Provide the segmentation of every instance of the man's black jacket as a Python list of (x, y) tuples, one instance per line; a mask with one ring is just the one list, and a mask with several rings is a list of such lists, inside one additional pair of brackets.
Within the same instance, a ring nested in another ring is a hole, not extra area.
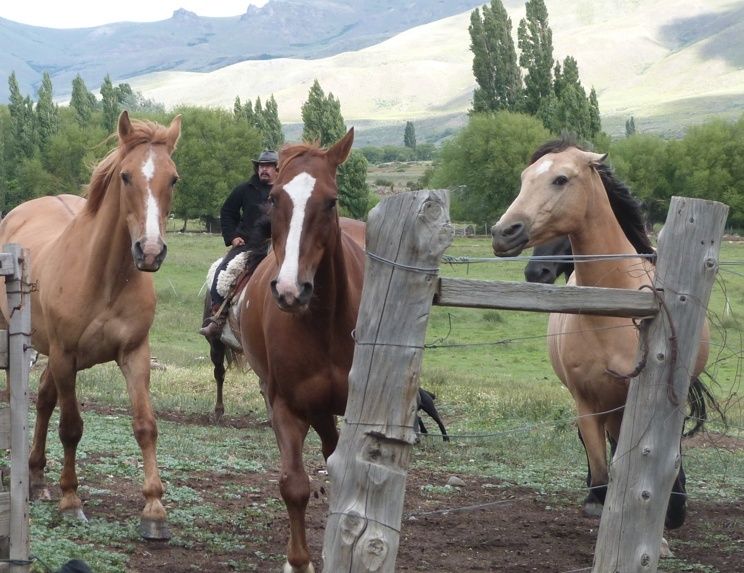
[(230, 246), (232, 240), (236, 237), (241, 237), (246, 241), (246, 245), (252, 248), (258, 247), (264, 240), (270, 237), (270, 226), (266, 213), (268, 195), (271, 189), (271, 185), (263, 183), (255, 173), (249, 180), (235, 187), (225, 201), (221, 210), (220, 217), (222, 234), (226, 246)]

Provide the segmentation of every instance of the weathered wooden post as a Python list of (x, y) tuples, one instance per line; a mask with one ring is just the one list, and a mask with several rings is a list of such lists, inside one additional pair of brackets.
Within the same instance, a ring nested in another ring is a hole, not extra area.
[(594, 573), (654, 573), (657, 569), (666, 508), (671, 490), (681, 462), (680, 439), (684, 418), (684, 405), (688, 390), (690, 372), (697, 355), (700, 336), (712, 287), (718, 268), (718, 258), (728, 207), (720, 203), (689, 198), (673, 197), (663, 235), (660, 240), (654, 285), (663, 303), (661, 313), (644, 324), (641, 335), (647, 342), (647, 361), (642, 373), (631, 381), (617, 452), (611, 467), (609, 489), (601, 520), (593, 569)]
[(324, 540), (324, 572), (393, 572), (398, 549), (406, 478), (412, 444), (415, 440), (414, 423), (419, 374), (428, 319), (436, 287), (439, 259), (452, 240), (447, 191), (425, 191), (398, 194), (384, 200), (370, 214), (367, 227), (367, 260), (363, 296), (355, 332), (356, 345), (353, 364), (349, 377), (349, 395), (338, 447), (328, 461), (331, 489), (329, 513)]
[[(0, 447), (10, 447), (10, 492), (0, 494), (0, 530), (7, 526), (6, 532), (0, 531), (0, 536), (9, 534), (9, 554), (10, 564), (8, 569), (10, 573), (26, 573), (30, 571), (29, 510), (28, 500), (29, 490), (28, 465), (29, 446), (28, 417), (29, 406), (28, 385), (31, 321), (30, 306), (29, 263), (28, 254), (18, 245), (5, 245), (0, 261), (0, 274), (4, 275), (9, 313), (9, 322), (7, 337), (2, 337), (7, 345), (7, 353), (2, 361), (2, 367), (6, 369), (11, 408), (0, 410), (0, 418), (7, 417), (6, 424), (0, 421)], [(7, 433), (9, 438), (5, 444)]]

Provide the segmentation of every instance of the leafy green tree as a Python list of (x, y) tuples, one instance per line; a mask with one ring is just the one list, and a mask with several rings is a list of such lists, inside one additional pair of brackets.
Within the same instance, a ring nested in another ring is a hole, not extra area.
[(107, 74), (100, 88), (101, 99), (101, 104), (103, 113), (102, 124), (105, 130), (110, 133), (114, 132), (120, 109), (118, 97), (117, 93), (108, 74)]
[(602, 131), (600, 111), (596, 90), (592, 86), (589, 97), (589, 133), (592, 140), (596, 140)]
[(520, 50), (519, 63), (527, 72), (524, 78), (525, 92), (524, 104), (526, 112), (533, 115), (540, 115), (540, 109), (553, 93), (553, 86), (552, 73), (554, 63), (553, 56), (552, 33), (548, 23), (548, 12), (543, 0), (526, 0), (526, 17), (520, 21), (518, 29), (518, 45)]
[(173, 157), (181, 177), (174, 195), (173, 211), (176, 216), (185, 220), (203, 217), (214, 217), (218, 215), (222, 204), (232, 188), (252, 175), (253, 167), (251, 161), (261, 151), (261, 136), (257, 130), (245, 122), (236, 122), (230, 112), (224, 110), (189, 107), (182, 107), (175, 112), (183, 114), (182, 135)]
[(56, 133), (59, 128), (59, 111), (58, 107), (53, 100), (53, 86), (48, 72), (44, 72), (42, 82), (38, 92), (38, 100), (36, 104), (36, 125), (38, 136), (39, 146), (43, 152), (47, 150), (51, 137)]
[(405, 126), (404, 137), (404, 146), (411, 149), (415, 151), (416, 149), (416, 137), (415, 128), (413, 122), (407, 121)]
[(491, 0), (490, 7), (486, 4), (482, 8), (482, 17), (478, 7), (472, 12), (469, 29), (471, 40), (470, 48), (473, 53), (473, 71), (478, 87), (474, 90), (473, 112), (495, 111), (503, 109), (516, 110), (521, 103), (522, 93), (522, 80), (511, 32), (512, 24), (501, 0)]
[(76, 119), (80, 125), (88, 125), (91, 119), (92, 114), (96, 106), (96, 100), (94, 95), (89, 91), (79, 73), (73, 80), (72, 85), (72, 91), (70, 103), (70, 107), (74, 110)]
[(548, 124), (553, 132), (570, 131), (575, 133), (582, 139), (592, 139), (591, 126), (592, 122), (588, 98), (579, 78), (578, 64), (573, 57), (567, 56), (564, 61), (562, 73), (558, 82), (559, 91), (556, 89), (556, 104), (547, 118)]
[(520, 175), (533, 151), (541, 144), (550, 138), (550, 133), (537, 118), (523, 114), (502, 111), (494, 114), (472, 114), (466, 127), (442, 147), (439, 161), (428, 183), (434, 188), (447, 187), (455, 190), (452, 197), (452, 217), (456, 220), (464, 220), (482, 223), (492, 223), (512, 201), (518, 192), (520, 184)]

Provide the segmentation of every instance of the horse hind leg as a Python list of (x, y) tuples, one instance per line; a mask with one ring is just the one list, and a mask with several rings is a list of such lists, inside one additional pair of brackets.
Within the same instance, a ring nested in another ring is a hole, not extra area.
[(214, 366), (213, 373), (216, 384), (216, 401), (214, 409), (214, 417), (215, 423), (219, 423), (224, 415), (223, 390), (226, 369), (224, 364), (226, 347), (220, 340), (210, 339), (210, 358)]
[(667, 508), (665, 520), (665, 527), (668, 529), (676, 529), (680, 527), (684, 524), (686, 516), (686, 503), (687, 499), (686, 488), (686, 476), (681, 463), (679, 471), (674, 483)]
[(44, 472), (46, 464), (46, 444), (49, 422), (57, 402), (57, 389), (48, 366), (43, 372), (40, 379), (36, 408), (37, 413), (33, 439), (29, 457), (30, 493), (32, 499), (51, 499), (51, 495), (45, 481)]

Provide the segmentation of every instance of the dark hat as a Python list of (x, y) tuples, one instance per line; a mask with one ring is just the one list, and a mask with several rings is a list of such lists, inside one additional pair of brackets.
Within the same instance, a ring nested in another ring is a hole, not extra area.
[(266, 150), (261, 152), (258, 159), (252, 160), (254, 165), (265, 164), (278, 164), (279, 159), (276, 151), (270, 150)]

